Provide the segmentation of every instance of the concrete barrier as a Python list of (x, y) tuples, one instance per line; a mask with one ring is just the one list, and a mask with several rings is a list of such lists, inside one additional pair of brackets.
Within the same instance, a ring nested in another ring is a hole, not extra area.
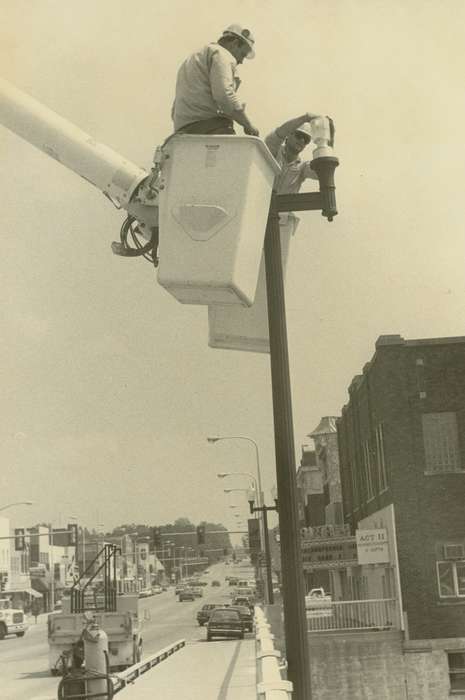
[(270, 630), (270, 626), (267, 621), (262, 608), (256, 607), (255, 612), (256, 635), (257, 645), (257, 666), (259, 681), (257, 687), (257, 694), (258, 700), (291, 700), (293, 687), (291, 682), (282, 678), (281, 671), (284, 666), (279, 663), (281, 656), (280, 651), (274, 648), (273, 640), (274, 636)]

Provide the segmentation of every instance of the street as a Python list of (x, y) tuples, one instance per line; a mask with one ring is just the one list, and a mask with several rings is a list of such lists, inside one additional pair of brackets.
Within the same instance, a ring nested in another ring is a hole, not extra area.
[[(186, 639), (186, 645), (205, 644), (206, 630), (198, 625), (196, 618), (197, 611), (207, 602), (217, 603), (230, 601), (229, 590), (224, 578), (230, 567), (219, 564), (211, 567), (209, 574), (202, 576), (209, 584), (203, 588), (204, 596), (193, 601), (179, 602), (172, 587), (160, 594), (140, 599), (140, 617), (144, 619), (143, 636), (144, 643), (143, 658), (152, 654), (180, 638)], [(37, 625), (31, 617), (29, 630), (23, 638), (7, 637), (0, 644), (0, 675), (2, 679), (1, 700), (40, 700), (44, 698), (56, 697), (59, 678), (51, 677), (48, 665), (47, 615), (40, 615)], [(230, 646), (235, 643), (227, 640), (214, 643), (217, 650), (220, 644)], [(221, 587), (212, 587), (211, 583), (215, 578), (221, 582)]]

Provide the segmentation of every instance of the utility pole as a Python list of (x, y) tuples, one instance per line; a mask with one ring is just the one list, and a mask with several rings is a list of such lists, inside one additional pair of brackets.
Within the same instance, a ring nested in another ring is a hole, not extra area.
[(339, 161), (335, 157), (315, 158), (310, 165), (319, 176), (320, 192), (280, 195), (273, 194), (271, 202), (265, 237), (264, 251), (265, 255), (272, 388), (280, 531), (280, 541), (283, 575), (283, 600), (288, 676), (293, 684), (293, 700), (312, 700), (307, 626), (304, 599), (305, 595), (302, 564), (300, 534), (297, 507), (297, 496), (292, 408), (283, 275), (279, 221), (279, 212), (310, 210), (321, 210), (330, 222), (337, 213), (333, 175)]
[(264, 542), (266, 569), (267, 593), (266, 599), (268, 604), (273, 605), (274, 603), (274, 598), (272, 580), (271, 561), (271, 557), (269, 539), (268, 519), (267, 515), (268, 511), (278, 511), (277, 501), (275, 506), (267, 506), (263, 503), (255, 508), (254, 504), (254, 496), (251, 490), (248, 497), (249, 505), (251, 514), (258, 512), (262, 513), (263, 528)]

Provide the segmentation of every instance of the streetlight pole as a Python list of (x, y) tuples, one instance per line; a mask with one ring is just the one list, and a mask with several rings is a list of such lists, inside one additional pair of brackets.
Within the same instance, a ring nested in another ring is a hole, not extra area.
[(292, 407), (284, 289), (279, 220), (279, 212), (319, 210), (330, 222), (337, 213), (335, 196), (334, 171), (338, 164), (337, 157), (316, 157), (310, 162), (319, 179), (319, 192), (277, 195), (273, 193), (266, 227), (264, 249), (266, 280), (271, 373), (278, 495), (280, 506), (280, 541), (283, 566), (283, 597), (288, 675), (293, 684), (293, 700), (312, 700), (310, 662), (304, 601), (304, 589), (298, 514)]
[(248, 499), (251, 515), (259, 510), (262, 514), (264, 526), (264, 540), (265, 550), (266, 572), (268, 595), (268, 601), (270, 605), (274, 605), (274, 598), (272, 582), (271, 557), (269, 539), (268, 519), (267, 514), (268, 511), (278, 511), (277, 500), (275, 500), (275, 506), (267, 506), (265, 505), (254, 507), (254, 494), (252, 490), (248, 495)]
[(55, 603), (55, 589), (54, 578), (55, 574), (54, 567), (54, 547), (53, 528), (51, 523), (49, 523), (49, 535), (50, 557), (50, 571), (51, 575), (50, 580), (50, 594), (51, 602), (50, 600), (51, 608), (51, 612), (53, 612)]
[(258, 445), (256, 441), (250, 437), (241, 435), (234, 435), (230, 436), (211, 436), (207, 437), (207, 442), (212, 443), (212, 444), (222, 440), (243, 440), (249, 442), (253, 444), (255, 449), (256, 463), (257, 476), (258, 484), (258, 492), (257, 496), (259, 505), (262, 505), (262, 492), (261, 475), (259, 454), (259, 450)]

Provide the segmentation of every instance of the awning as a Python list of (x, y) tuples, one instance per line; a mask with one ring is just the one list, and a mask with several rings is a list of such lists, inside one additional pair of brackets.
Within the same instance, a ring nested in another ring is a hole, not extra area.
[(49, 589), (49, 588), (46, 581), (42, 578), (33, 578), (32, 580), (32, 584), (35, 588), (36, 591), (40, 591), (42, 593), (47, 593)]
[(4, 591), (4, 593), (9, 594), (13, 594), (26, 593), (31, 596), (36, 598), (40, 598), (43, 597), (42, 594), (30, 588), (22, 588), (20, 589), (19, 589)]

